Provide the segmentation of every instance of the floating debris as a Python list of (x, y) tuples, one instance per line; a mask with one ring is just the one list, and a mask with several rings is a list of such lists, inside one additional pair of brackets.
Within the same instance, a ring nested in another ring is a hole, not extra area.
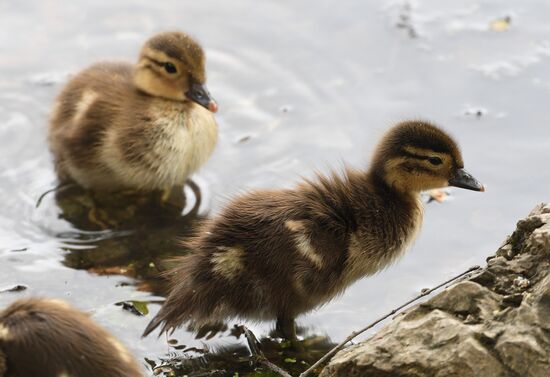
[(397, 27), (406, 31), (407, 31), (409, 38), (413, 39), (418, 37), (418, 32), (413, 24), (411, 15), (412, 13), (412, 7), (409, 2), (405, 2), (400, 10), (398, 17), (398, 20), (396, 24)]
[(28, 250), (28, 248), (26, 247), (17, 249), (12, 249), (9, 251), (14, 252), (23, 252)]
[(513, 285), (523, 290), (528, 289), (531, 284), (530, 280), (525, 278), (521, 276), (517, 276), (513, 281)]
[(471, 117), (480, 118), (483, 116), (487, 115), (488, 112), (486, 108), (478, 107), (467, 107), (467, 108), (463, 110), (463, 115), (466, 116)]
[(126, 301), (115, 303), (115, 305), (120, 306), (122, 306), (122, 309), (130, 312), (138, 316), (144, 316), (148, 314), (149, 312), (148, 306), (148, 302), (130, 300), (132, 301)]
[(505, 16), (505, 17), (491, 21), (489, 26), (492, 31), (498, 32), (502, 32), (508, 30), (510, 26), (511, 22), (511, 17), (509, 16)]
[(440, 189), (434, 189), (427, 192), (428, 198), (427, 203), (429, 203), (433, 201), (438, 201), (436, 202), (441, 203), (447, 200), (450, 195), (450, 193), (444, 190)]
[(13, 286), (12, 287), (0, 289), (0, 293), (13, 292), (20, 292), (26, 290), (28, 287), (26, 285), (18, 284)]
[(175, 349), (176, 350), (185, 350), (187, 346), (184, 344), (179, 344), (179, 343), (177, 339), (169, 339), (167, 342), (169, 346)]
[(28, 78), (28, 82), (34, 85), (39, 86), (47, 87), (48, 86), (52, 86), (66, 81), (71, 76), (71, 72), (64, 71), (62, 72), (47, 72), (35, 74)]
[(283, 113), (288, 113), (293, 110), (292, 106), (288, 105), (284, 105), (280, 107), (280, 111)]
[(132, 276), (134, 275), (134, 271), (132, 267), (133, 266), (110, 266), (108, 267), (91, 267), (86, 270), (89, 272), (94, 273), (101, 276), (104, 275), (123, 275)]
[(237, 143), (243, 143), (248, 142), (251, 138), (250, 134), (242, 137), (237, 140)]

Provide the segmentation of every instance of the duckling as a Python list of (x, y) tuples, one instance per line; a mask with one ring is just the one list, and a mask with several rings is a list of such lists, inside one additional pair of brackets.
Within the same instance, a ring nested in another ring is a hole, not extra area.
[(217, 141), (217, 125), (213, 115), (219, 107), (206, 88), (205, 55), (199, 43), (182, 32), (165, 32), (154, 36), (144, 44), (136, 65), (122, 62), (104, 62), (95, 64), (75, 76), (62, 90), (53, 109), (48, 136), (50, 148), (54, 156), (56, 170), (61, 182), (74, 181), (85, 188), (104, 191), (131, 190), (144, 191), (167, 190), (184, 184), (188, 176), (205, 163), (213, 151)]
[(125, 347), (106, 331), (91, 321), (88, 316), (61, 300), (32, 298), (19, 300), (0, 313), (0, 376), (34, 377), (38, 376), (47, 377), (73, 376), (86, 377), (144, 377), (145, 375), (138, 363)]
[(144, 337), (161, 325), (161, 333), (186, 324), (190, 330), (200, 331), (204, 328), (215, 328), (225, 320), (237, 317), (258, 320), (276, 319), (276, 330), (285, 338), (297, 342), (294, 317), (325, 303), (344, 291), (353, 282), (383, 269), (400, 257), (415, 236), (422, 222), (423, 210), (419, 192), (448, 185), (484, 192), (484, 186), (465, 171), (461, 152), (453, 139), (435, 125), (422, 121), (405, 121), (390, 129), (376, 148), (369, 171), (347, 169), (343, 175), (319, 176), (314, 180), (306, 180), (293, 189), (251, 191), (233, 200), (194, 237), (188, 243), (191, 252), (177, 259), (177, 266), (168, 273), (171, 286), (169, 295), (161, 309), (145, 330)]

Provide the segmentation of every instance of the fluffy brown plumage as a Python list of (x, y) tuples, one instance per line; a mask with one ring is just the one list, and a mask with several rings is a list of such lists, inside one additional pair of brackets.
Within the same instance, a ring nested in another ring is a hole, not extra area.
[(75, 181), (86, 188), (105, 190), (133, 189), (140, 190), (163, 190), (184, 184), (187, 177), (205, 163), (211, 154), (217, 141), (217, 126), (212, 112), (217, 111), (217, 106), (205, 87), (206, 78), (204, 53), (199, 44), (182, 32), (167, 32), (156, 35), (146, 42), (142, 50), (137, 64), (106, 62), (96, 64), (76, 75), (64, 88), (58, 98), (53, 110), (49, 130), (49, 143), (55, 159), (56, 169), (61, 181)]
[(0, 376), (35, 377), (60, 377), (67, 376), (90, 377), (145, 377), (144, 373), (135, 359), (122, 344), (102, 328), (91, 321), (88, 316), (73, 308), (63, 301), (43, 299), (25, 299), (17, 301), (0, 313)]
[(294, 318), (330, 300), (358, 279), (376, 272), (390, 264), (403, 253), (420, 226), (422, 218), (422, 206), (419, 195), (420, 191), (452, 184), (480, 191), (484, 188), (463, 170), (463, 161), (456, 143), (440, 129), (426, 122), (408, 121), (394, 126), (380, 142), (368, 171), (347, 170), (344, 175), (320, 176), (315, 180), (302, 183), (295, 189), (254, 191), (234, 199), (212, 220), (204, 225), (197, 237), (188, 242), (191, 253), (180, 258), (177, 267), (168, 274), (172, 284), (170, 293), (164, 305), (145, 331), (145, 336), (161, 324), (163, 332), (185, 324), (194, 331), (217, 326), (228, 318), (277, 319), (277, 327), (286, 338), (295, 339)]

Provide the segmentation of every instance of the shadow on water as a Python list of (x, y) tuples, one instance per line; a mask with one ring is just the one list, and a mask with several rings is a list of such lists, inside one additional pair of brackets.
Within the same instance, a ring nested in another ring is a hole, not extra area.
[(56, 192), (56, 201), (61, 211), (61, 217), (69, 222), (80, 231), (57, 235), (66, 241), (64, 263), (67, 267), (86, 270), (99, 275), (124, 275), (135, 279), (138, 290), (165, 295), (166, 287), (160, 274), (168, 268), (170, 258), (186, 252), (178, 242), (182, 239), (189, 236), (203, 218), (198, 212), (201, 201), (200, 189), (192, 182), (188, 183), (195, 197), (191, 208), (186, 211), (187, 198), (182, 187), (176, 187), (169, 193), (160, 192), (146, 193), (129, 191), (109, 193), (88, 191), (74, 184), (63, 186)]
[[(214, 376), (218, 377), (249, 376), (278, 376), (280, 375), (258, 361), (257, 355), (253, 354), (248, 347), (242, 344), (236, 344), (228, 346), (218, 346), (212, 349), (191, 347), (181, 344), (175, 339), (168, 339), (171, 350), (167, 355), (156, 360), (145, 359), (154, 375), (181, 377), (179, 376), (198, 377)], [(303, 337), (301, 344), (302, 349), (298, 351), (293, 348), (289, 342), (276, 337), (274, 332), (258, 340), (258, 345), (264, 355), (267, 359), (292, 375), (296, 376), (307, 369), (332, 348), (336, 345), (330, 341), (328, 337), (310, 334), (303, 328), (298, 328), (297, 333)], [(227, 336), (240, 340), (245, 337), (242, 327), (236, 325), (229, 330)]]
[[(190, 207), (182, 187), (175, 187), (170, 193), (156, 192), (152, 193), (126, 192), (103, 193), (88, 191), (74, 184), (65, 185), (56, 191), (56, 202), (61, 211), (60, 217), (70, 222), (78, 231), (61, 234), (57, 236), (66, 240), (64, 263), (67, 267), (83, 270), (100, 275), (124, 275), (132, 278), (138, 290), (166, 297), (167, 291), (167, 281), (161, 277), (162, 273), (171, 267), (171, 258), (189, 251), (184, 249), (180, 241), (194, 233), (198, 225), (205, 217), (198, 214), (201, 201), (201, 191), (194, 182), (188, 182), (195, 199)], [(229, 345), (209, 345), (202, 343), (204, 347), (186, 346), (174, 338), (166, 340), (170, 351), (156, 360), (145, 358), (146, 362), (154, 375), (171, 376), (271, 376), (276, 374), (261, 364), (242, 341), (244, 337), (241, 327), (236, 325), (232, 328), (214, 330), (206, 339), (216, 336), (241, 342)], [(274, 332), (259, 340), (260, 348), (269, 360), (293, 374), (299, 374), (335, 345), (326, 337), (308, 333), (303, 327), (297, 330), (303, 339), (301, 350), (294, 350), (288, 342), (276, 337)], [(148, 315), (148, 303), (160, 303), (156, 301), (129, 301), (116, 303), (124, 309), (138, 316)]]

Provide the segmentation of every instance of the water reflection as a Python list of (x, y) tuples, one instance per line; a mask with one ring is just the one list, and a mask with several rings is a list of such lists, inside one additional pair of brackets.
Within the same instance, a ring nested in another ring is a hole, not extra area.
[[(392, 122), (415, 116), (438, 121), (457, 137), (465, 150), (468, 163), (490, 188), (487, 195), (451, 191), (453, 200), (427, 206), (422, 234), (403, 260), (388, 270), (354, 285), (342, 297), (300, 319), (317, 333), (324, 332), (339, 340), (417, 293), (420, 289), (473, 264), (479, 264), (537, 201), (547, 200), (550, 171), (543, 163), (549, 159), (548, 110), (544, 103), (550, 89), (550, 71), (548, 46), (550, 2), (539, 0), (468, 1), (345, 0), (336, 8), (332, 2), (263, 2), (240, 0), (224, 4), (210, 0), (198, 2), (105, 1), (52, 1), (2, 2), (0, 40), (0, 195), (3, 199), (0, 216), (0, 287), (28, 286), (26, 291), (0, 293), (0, 308), (25, 294), (65, 298), (87, 311), (130, 346), (136, 355), (159, 361), (158, 357), (170, 358), (164, 339), (139, 337), (153, 313), (135, 317), (113, 303), (125, 300), (162, 300), (133, 288), (162, 292), (156, 273), (166, 268), (157, 263), (176, 251), (174, 238), (195, 228), (200, 215), (171, 229), (155, 224), (112, 230), (86, 226), (89, 207), (82, 206), (83, 223), (58, 220), (59, 207), (49, 195), (37, 211), (34, 207), (37, 197), (54, 183), (54, 171), (46, 142), (46, 126), (50, 105), (70, 72), (76, 72), (95, 61), (109, 57), (133, 61), (143, 40), (159, 30), (182, 29), (191, 32), (206, 46), (210, 88), (220, 102), (220, 143), (210, 162), (194, 177), (201, 180), (204, 207), (216, 212), (224, 198), (246, 188), (283, 187), (316, 169), (326, 171), (343, 160), (356, 167), (364, 167), (374, 142)], [(509, 14), (513, 17), (507, 31), (490, 31), (490, 23)], [(173, 335), (189, 347), (203, 347), (188, 333), (181, 329)], [(236, 339), (225, 335), (208, 342), (210, 348)], [(104, 276), (118, 271), (138, 280)], [(258, 335), (268, 334), (269, 324), (255, 330)], [(159, 305), (148, 305), (152, 313)]]
[[(145, 359), (154, 375), (200, 377), (213, 376), (280, 376), (259, 362), (257, 353), (244, 344), (244, 332), (241, 326), (235, 325), (226, 335), (242, 341), (242, 343), (225, 346), (215, 346), (209, 349), (206, 345), (202, 348), (190, 347), (179, 343), (175, 338), (167, 341), (171, 349), (165, 357), (161, 357), (156, 360)], [(304, 371), (326, 353), (336, 345), (327, 337), (309, 333), (303, 328), (298, 328), (297, 333), (303, 337), (299, 351), (290, 346), (290, 342), (277, 338), (273, 332), (257, 340), (257, 346), (267, 359), (292, 375), (297, 375)]]
[(55, 200), (61, 211), (60, 216), (80, 230), (56, 235), (65, 240), (65, 254), (63, 262), (67, 267), (86, 270), (99, 275), (123, 275), (137, 279), (136, 283), (138, 290), (164, 295), (166, 291), (164, 281), (160, 276), (170, 265), (169, 258), (187, 252), (178, 241), (190, 235), (204, 216), (197, 213), (201, 203), (201, 193), (199, 187), (190, 180), (187, 185), (194, 194), (188, 198), (192, 205), (190, 209), (187, 205), (188, 200), (182, 187), (175, 187), (169, 192), (157, 192), (147, 193), (130, 191), (118, 192), (93, 192), (73, 184), (62, 186), (56, 191)]

